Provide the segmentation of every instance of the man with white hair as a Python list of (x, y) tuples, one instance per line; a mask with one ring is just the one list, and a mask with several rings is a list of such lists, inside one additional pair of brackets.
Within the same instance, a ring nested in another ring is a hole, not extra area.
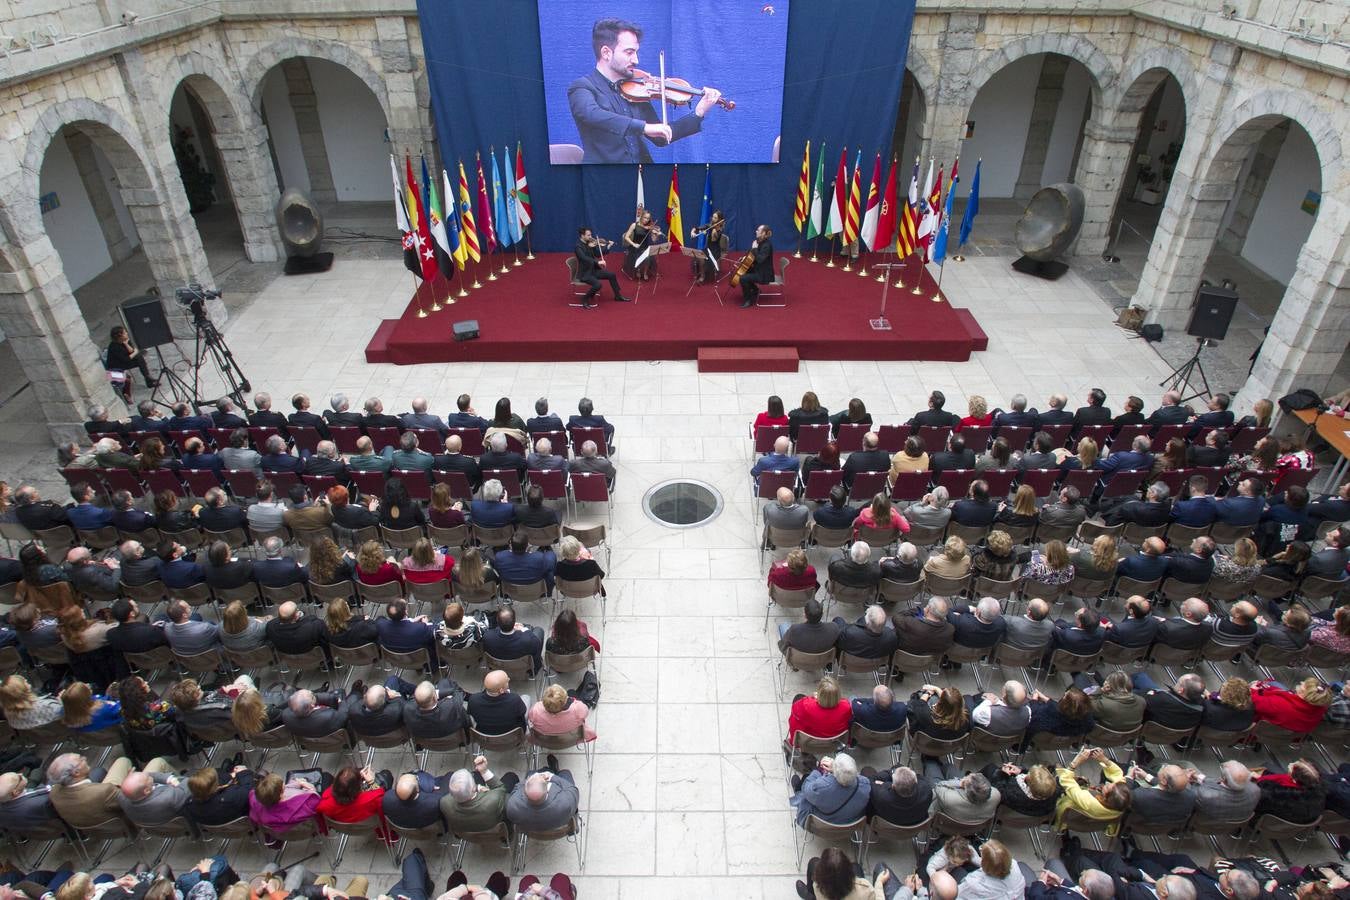
[(94, 444), (94, 455), (99, 467), (125, 469), (135, 472), (139, 470), (139, 463), (137, 459), (124, 451), (121, 444), (115, 437), (103, 437)]
[[(92, 771), (86, 756), (73, 752), (60, 754), (47, 767), (47, 782), (51, 789), (51, 802), (60, 818), (75, 828), (90, 828), (122, 813), (120, 785), (135, 769), (134, 764), (129, 757), (119, 757), (105, 770)], [(172, 771), (172, 767), (162, 758), (154, 758), (144, 767), (143, 772), (165, 773)]]
[[(213, 487), (206, 491), (203, 505), (194, 509), (198, 524), (207, 531), (224, 532), (245, 527), (247, 523), (247, 514), (242, 508), (232, 502), (223, 488)], [(277, 441), (281, 439), (277, 436), (273, 436)]]
[(295, 559), (282, 555), (285, 543), (281, 538), (273, 536), (265, 539), (262, 544), (265, 556), (264, 560), (255, 560), (253, 566), (254, 578), (262, 585), (278, 588), (286, 587), (292, 584), (305, 584), (308, 580), (308, 569), (297, 563)]
[(1104, 482), (1108, 482), (1119, 471), (1150, 471), (1154, 462), (1151, 439), (1146, 435), (1140, 435), (1134, 439), (1129, 450), (1114, 451), (1097, 463), (1096, 469), (1102, 472)]
[(896, 700), (894, 693), (889, 686), (882, 684), (874, 685), (871, 698), (855, 698), (851, 700), (852, 714), (852, 721), (870, 730), (877, 732), (893, 731), (903, 727), (906, 721), (908, 708), (905, 702)]
[(805, 505), (798, 503), (794, 491), (788, 487), (780, 487), (776, 493), (776, 500), (765, 504), (762, 512), (765, 526), (765, 538), (767, 543), (767, 528), (772, 527), (787, 530), (794, 530), (806, 527), (810, 516), (810, 511)]
[(264, 444), (260, 465), (264, 473), (273, 472), (289, 472), (299, 474), (303, 466), (302, 460), (288, 452), (285, 439), (280, 435), (275, 434), (268, 437)]
[(403, 426), (410, 429), (417, 428), (437, 431), (443, 440), (448, 430), (444, 421), (438, 416), (428, 412), (428, 402), (426, 398), (418, 396), (412, 399), (410, 404), (411, 412), (401, 415)]
[(956, 820), (964, 822), (976, 822), (990, 819), (995, 813), (1001, 798), (999, 791), (992, 787), (988, 779), (980, 771), (958, 775), (950, 764), (933, 757), (923, 756), (925, 777), (934, 781), (934, 813), (941, 812)]
[(870, 660), (886, 660), (893, 655), (898, 645), (898, 637), (894, 629), (890, 627), (886, 611), (880, 605), (870, 605), (857, 621), (850, 625), (841, 617), (834, 617), (834, 623), (842, 628), (836, 644), (840, 651)]
[(861, 777), (857, 764), (849, 754), (842, 752), (833, 757), (823, 757), (815, 768), (803, 779), (799, 776), (793, 776), (794, 794), (789, 803), (796, 809), (796, 820), (799, 825), (804, 825), (808, 817), (814, 815), (828, 824), (843, 824), (855, 821), (865, 814), (868, 806), (872, 784), (870, 780)]
[(879, 564), (883, 578), (902, 583), (911, 583), (921, 580), (923, 576), (922, 567), (923, 563), (919, 558), (918, 549), (913, 543), (903, 542), (898, 547), (896, 557), (883, 557)]
[(1198, 726), (1203, 716), (1203, 704), (1205, 693), (1204, 681), (1195, 673), (1182, 674), (1171, 688), (1160, 687), (1146, 672), (1136, 672), (1131, 677), (1134, 693), (1144, 695), (1146, 706), (1145, 719), (1171, 729), (1189, 729)]
[(1074, 415), (1065, 409), (1068, 399), (1067, 395), (1060, 393), (1054, 393), (1047, 400), (1049, 407), (1046, 411), (1038, 413), (1036, 427), (1042, 430), (1045, 426), (1070, 425), (1074, 423)]
[(440, 814), (451, 831), (457, 834), (492, 830), (498, 823), (505, 821), (507, 800), (519, 783), (519, 778), (515, 773), (507, 772), (500, 778), (489, 769), (486, 757), (479, 755), (473, 760), (474, 770), (460, 769), (450, 774), (446, 795), (440, 799)]
[(492, 478), (483, 483), (480, 499), (472, 500), (470, 504), (470, 518), (477, 527), (496, 528), (511, 524), (515, 521), (515, 508), (506, 497), (503, 485), (498, 479)]
[(899, 766), (888, 772), (873, 773), (865, 769), (871, 782), (868, 811), (870, 815), (878, 816), (893, 825), (912, 826), (927, 820), (933, 799), (932, 783), (907, 766)]
[(550, 439), (541, 437), (535, 442), (533, 451), (526, 456), (526, 463), (529, 471), (566, 470), (566, 461), (564, 457), (553, 453), (553, 446)]
[(123, 812), (132, 823), (139, 826), (153, 826), (165, 824), (180, 814), (192, 796), (166, 761), (161, 758), (151, 761), (142, 772), (130, 772), (121, 782), (119, 804)]
[(337, 451), (335, 443), (330, 440), (320, 440), (314, 452), (305, 461), (302, 472), (306, 475), (333, 477), (340, 484), (349, 485), (351, 481), (347, 468)]
[(912, 526), (938, 528), (945, 527), (949, 522), (951, 515), (949, 490), (940, 484), (918, 501), (913, 502), (902, 511), (906, 519)]
[[(993, 424), (996, 428), (1003, 427), (1028, 427), (1035, 428), (1037, 420), (1037, 413), (1035, 409), (1027, 410), (1028, 399), (1024, 394), (1016, 393), (1010, 398), (1008, 411), (1001, 411), (996, 413)], [(1020, 447), (1013, 447), (1017, 451)]]
[(963, 604), (953, 606), (948, 615), (948, 621), (954, 626), (953, 643), (962, 647), (974, 649), (991, 649), (1001, 640), (1006, 632), (1006, 628), (1000, 602), (995, 597), (985, 597), (980, 599), (972, 611), (970, 607)]
[(1127, 776), (1135, 782), (1131, 792), (1130, 816), (1152, 823), (1174, 823), (1179, 825), (1188, 819), (1196, 807), (1197, 796), (1193, 788), (1189, 770), (1177, 764), (1164, 764), (1157, 770), (1155, 786), (1143, 786), (1143, 784), (1154, 780), (1154, 776), (1140, 766), (1133, 766)]
[(1030, 721), (1031, 712), (1026, 688), (1020, 681), (1007, 680), (999, 694), (985, 692), (979, 702), (971, 711), (971, 722), (998, 736), (1009, 736), (1021, 734)]
[(948, 621), (949, 604), (945, 598), (930, 597), (921, 614), (917, 615), (898, 607), (891, 618), (899, 638), (899, 643), (907, 652), (915, 654), (942, 654), (953, 645), (954, 626)]
[(563, 827), (576, 815), (579, 803), (579, 791), (569, 770), (559, 769), (556, 757), (549, 753), (545, 769), (530, 773), (511, 793), (506, 802), (506, 818), (516, 832), (548, 831)]
[(1056, 857), (1046, 860), (1045, 867), (1035, 881), (1029, 882), (1025, 889), (1025, 900), (1116, 900), (1116, 883), (1112, 877), (1099, 869), (1085, 868), (1080, 871), (1076, 880), (1070, 874), (1063, 859)]
[(288, 434), (286, 428), (287, 424), (285, 416), (278, 412), (272, 410), (272, 398), (268, 392), (257, 392), (253, 398), (254, 411), (248, 415), (249, 424), (254, 427), (265, 427), (278, 429), (282, 435)]
[(282, 710), (281, 718), (288, 731), (297, 737), (312, 738), (325, 736), (346, 727), (349, 713), (347, 705), (339, 694), (328, 692), (317, 694), (307, 689), (296, 690), (288, 699), (287, 708)]
[(1170, 521), (1171, 513), (1170, 490), (1163, 481), (1154, 481), (1147, 487), (1144, 500), (1133, 499), (1114, 507), (1103, 516), (1107, 525), (1126, 524), (1135, 524), (1147, 527), (1156, 527), (1165, 525)]
[(21, 524), (33, 532), (70, 524), (65, 508), (51, 501), (43, 500), (37, 488), (30, 485), (22, 485), (14, 492), (15, 516)]
[(522, 454), (510, 449), (508, 443), (506, 434), (502, 432), (496, 432), (488, 438), (485, 452), (479, 456), (479, 465), (481, 470), (514, 470), (521, 481), (525, 479), (528, 466), (526, 459)]
[(772, 452), (762, 455), (755, 463), (750, 473), (757, 484), (761, 474), (771, 471), (784, 472), (797, 472), (800, 464), (798, 458), (791, 453), (791, 440), (786, 436), (780, 436), (775, 441)]
[(1198, 814), (1210, 820), (1226, 822), (1245, 822), (1251, 817), (1261, 797), (1261, 792), (1247, 766), (1237, 760), (1229, 760), (1222, 763), (1218, 777), (1209, 778), (1197, 770), (1188, 770), (1188, 777), (1195, 793), (1195, 809)]
[(614, 488), (616, 481), (616, 473), (615, 468), (611, 461), (606, 457), (598, 455), (598, 448), (595, 442), (587, 440), (582, 444), (580, 456), (573, 458), (568, 465), (568, 472), (573, 473), (596, 473), (605, 475), (610, 489)]
[(144, 546), (139, 541), (129, 540), (124, 542), (118, 547), (122, 561), (120, 582), (132, 586), (142, 586), (150, 584), (160, 579), (161, 562), (156, 555), (146, 553)]
[(841, 548), (832, 555), (828, 565), (829, 580), (838, 585), (865, 589), (878, 587), (881, 577), (880, 563), (871, 560), (871, 548), (865, 541), (855, 541), (847, 551)]
[(100, 404), (91, 404), (87, 410), (88, 419), (84, 424), (85, 431), (92, 436), (103, 434), (109, 434), (124, 435), (126, 430), (125, 423), (115, 420), (111, 420), (107, 408)]
[(228, 397), (222, 397), (215, 402), (216, 410), (210, 414), (215, 428), (222, 429), (246, 428), (248, 424), (247, 420), (238, 414), (238, 408), (233, 400)]
[(50, 798), (50, 787), (46, 785), (30, 790), (23, 775), (14, 772), (0, 773), (0, 820), (8, 831), (16, 834), (45, 828), (58, 819)]

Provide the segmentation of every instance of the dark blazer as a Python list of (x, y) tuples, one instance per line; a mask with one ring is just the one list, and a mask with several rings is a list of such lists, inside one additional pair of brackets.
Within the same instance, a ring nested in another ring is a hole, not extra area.
[(1159, 644), (1177, 649), (1198, 649), (1208, 641), (1212, 633), (1212, 626), (1209, 622), (1192, 623), (1179, 617), (1173, 617), (1159, 624), (1156, 641)]
[(268, 643), (279, 652), (289, 654), (302, 654), (316, 647), (328, 648), (328, 630), (322, 618), (316, 615), (305, 615), (295, 620), (285, 622), (280, 619), (272, 619), (265, 624), (265, 632)]
[(496, 453), (489, 450), (483, 453), (479, 458), (478, 463), (480, 471), (490, 469), (515, 470), (520, 478), (524, 478), (527, 468), (526, 460), (522, 454), (509, 450), (500, 453)]
[(453, 690), (445, 691), (443, 685), (437, 705), (429, 710), (421, 710), (415, 702), (410, 701), (404, 704), (404, 723), (414, 738), (435, 738), (446, 737), (464, 730), (467, 724), (467, 712), (457, 693)]
[(330, 426), (351, 427), (362, 427), (364, 418), (361, 413), (352, 411), (337, 412), (331, 409), (323, 411), (323, 418), (327, 421)]
[(1076, 427), (1111, 424), (1112, 414), (1110, 408), (1102, 406), (1085, 406), (1077, 409), (1073, 416), (1073, 423)]
[(859, 451), (849, 454), (843, 465), (843, 477), (845, 484), (851, 485), (856, 475), (861, 472), (888, 472), (891, 464), (890, 456), (886, 451), (880, 450), (872, 451)]
[(951, 521), (967, 527), (985, 527), (992, 525), (998, 512), (998, 506), (992, 500), (982, 503), (970, 498), (964, 498), (952, 504), (952, 510)]
[(288, 425), (315, 428), (322, 438), (327, 439), (331, 437), (327, 423), (322, 416), (306, 411), (297, 411), (290, 414), (287, 418)]
[(45, 786), (36, 790), (26, 791), (18, 797), (0, 803), (0, 819), (8, 831), (17, 834), (30, 830), (44, 828), (58, 819), (57, 814), (50, 801), (50, 789)]
[(404, 721), (406, 701), (400, 697), (387, 699), (384, 705), (378, 710), (373, 710), (367, 707), (363, 696), (358, 694), (348, 697), (348, 725), (356, 734), (375, 737), (387, 735), (402, 727)]
[(1127, 616), (1111, 628), (1106, 630), (1105, 642), (1113, 643), (1125, 647), (1138, 647), (1151, 645), (1156, 637), (1160, 623), (1151, 614), (1141, 619), (1137, 619)]
[(477, 429), (481, 432), (486, 430), (490, 424), (487, 420), (472, 413), (457, 411), (446, 415), (445, 419), (448, 429)]
[[(544, 416), (532, 417), (527, 420), (527, 432), (532, 434), (547, 432), (559, 432), (564, 431), (564, 424), (560, 417), (551, 413)], [(554, 448), (557, 450), (562, 448)]]
[(856, 623), (846, 626), (841, 630), (837, 643), (840, 651), (870, 659), (889, 658), (898, 646), (898, 638), (895, 631), (888, 627), (883, 628), (880, 634), (874, 634), (862, 625)]
[(246, 419), (233, 413), (228, 413), (216, 411), (209, 414), (215, 428), (221, 429), (246, 427), (248, 423)]
[(205, 582), (213, 588), (225, 589), (241, 587), (253, 579), (253, 561), (246, 559), (228, 561), (224, 566), (217, 567), (209, 565), (204, 566)]
[(1167, 555), (1151, 556), (1141, 552), (1130, 555), (1121, 560), (1117, 567), (1117, 574), (1141, 581), (1152, 581), (1161, 577), (1168, 572), (1169, 562)]
[(1108, 631), (1100, 626), (1089, 632), (1068, 621), (1062, 619), (1057, 620), (1051, 643), (1051, 649), (1063, 649), (1078, 655), (1087, 655), (1096, 653), (1101, 649)]
[(260, 465), (264, 472), (272, 472), (276, 471), (300, 473), (303, 468), (303, 463), (301, 459), (287, 453), (280, 453), (276, 454), (262, 454), (260, 458)]
[(820, 526), (828, 528), (838, 528), (851, 527), (860, 509), (846, 505), (840, 508), (836, 508), (831, 504), (822, 504), (812, 514), (814, 519)]
[(790, 626), (779, 642), (780, 649), (791, 647), (805, 653), (821, 653), (836, 646), (841, 630), (840, 626), (832, 622), (824, 621), (817, 623), (798, 622)]
[(1213, 558), (1203, 558), (1190, 553), (1182, 553), (1174, 551), (1166, 555), (1167, 563), (1166, 576), (1189, 584), (1203, 584), (1211, 578), (1214, 566)]
[(161, 578), (168, 588), (184, 588), (205, 582), (205, 575), (201, 566), (189, 558), (181, 558), (173, 561), (164, 562), (161, 568)]
[(908, 423), (915, 429), (923, 426), (944, 427), (954, 427), (960, 423), (960, 417), (956, 414), (939, 409), (927, 409), (917, 413)]
[(428, 649), (433, 663), (437, 658), (435, 648), (434, 632), (429, 625), (406, 618), (398, 621), (382, 617), (376, 620), (378, 640), (381, 646), (397, 653), (408, 653), (424, 647)]
[(1189, 413), (1183, 405), (1173, 405), (1171, 406), (1161, 406), (1153, 411), (1146, 420), (1149, 424), (1158, 425), (1183, 424), (1189, 419)]
[(144, 622), (132, 621), (117, 626), (107, 633), (108, 644), (118, 653), (144, 653), (169, 644), (164, 627)]
[(1192, 527), (1202, 527), (1212, 524), (1217, 515), (1215, 499), (1210, 496), (1203, 496), (1189, 499), (1179, 500), (1174, 503), (1172, 509), (1172, 519), (1180, 524)]
[(1049, 409), (1044, 412), (1038, 413), (1037, 417), (1036, 426), (1039, 429), (1046, 426), (1069, 425), (1073, 424), (1075, 420), (1075, 415), (1063, 409)]
[(382, 810), (384, 818), (399, 828), (412, 829), (424, 828), (443, 823), (439, 806), (440, 800), (448, 795), (448, 775), (438, 780), (428, 772), (420, 770), (414, 773), (418, 779), (418, 794), (409, 800), (401, 800), (393, 790), (385, 791), (382, 803)]
[(1226, 465), (1230, 455), (1229, 450), (1201, 445), (1191, 445), (1187, 451), (1187, 460), (1189, 465), (1196, 467), (1222, 467)]
[(135, 586), (146, 585), (160, 579), (162, 564), (158, 557), (150, 555), (137, 559), (130, 559), (124, 560), (121, 566), (121, 581), (125, 584)]
[(265, 586), (278, 588), (296, 584), (302, 584), (308, 581), (307, 567), (297, 565), (292, 558), (282, 557), (275, 559), (256, 560), (253, 564), (253, 576), (258, 583)]
[(1147, 527), (1157, 527), (1169, 522), (1171, 514), (1171, 500), (1158, 503), (1141, 500), (1130, 500), (1109, 511), (1104, 517), (1107, 524), (1132, 523)]
[(527, 708), (520, 695), (509, 692), (493, 697), (483, 692), (468, 695), (468, 710), (476, 729), (485, 734), (504, 734), (517, 727), (526, 727)]
[(326, 631), (327, 640), (330, 645), (345, 648), (350, 648), (377, 643), (378, 639), (378, 631), (375, 621), (362, 615), (358, 614), (353, 616), (342, 631), (335, 633)]
[(532, 657), (537, 671), (542, 665), (543, 640), (541, 631), (527, 626), (524, 630), (520, 630), (504, 633), (500, 628), (491, 627), (484, 630), (482, 640), (483, 649), (497, 659), (515, 659), (527, 656)]
[(968, 448), (959, 453), (955, 453), (947, 451), (941, 451), (930, 455), (929, 468), (936, 475), (948, 470), (965, 469), (974, 469), (976, 461), (976, 456), (973, 450)]
[(350, 478), (346, 465), (340, 460), (336, 460), (314, 454), (308, 457), (303, 466), (303, 473), (309, 475), (334, 477), (338, 482), (345, 485), (350, 483)]
[(383, 427), (396, 428), (401, 427), (402, 423), (398, 417), (385, 413), (372, 414), (364, 415), (362, 419), (362, 423), (365, 428), (385, 428)]
[(916, 825), (926, 820), (933, 802), (932, 782), (922, 776), (918, 778), (914, 793), (908, 797), (899, 797), (892, 788), (890, 771), (882, 771), (873, 778), (869, 798), (868, 813), (893, 824), (903, 826)]
[(566, 426), (569, 431), (574, 428), (598, 428), (602, 429), (607, 444), (612, 446), (615, 426), (607, 421), (604, 416), (592, 414), (587, 416), (575, 415), (570, 416)]
[[(994, 418), (993, 423), (996, 428), (1003, 427), (1030, 427), (1035, 428), (1038, 418), (1037, 412), (1034, 408), (1030, 410), (1016, 411), (1006, 411), (997, 413)], [(1014, 446), (1014, 450), (1019, 449)]]
[[(599, 72), (593, 68), (569, 84), (567, 93), (570, 110), (580, 136), (584, 161), (588, 163), (651, 163), (652, 159), (644, 132), (646, 125), (660, 122), (660, 116), (651, 103), (631, 103)], [(673, 141), (699, 132), (704, 120), (691, 112), (670, 122)], [(665, 141), (651, 140), (654, 145), (665, 146)]]
[(1165, 727), (1178, 729), (1193, 728), (1200, 724), (1204, 708), (1202, 704), (1191, 704), (1168, 687), (1161, 687), (1155, 691), (1135, 693), (1144, 693), (1146, 705), (1146, 720), (1157, 722)]
[(1142, 413), (1138, 412), (1126, 412), (1115, 416), (1112, 421), (1117, 428), (1128, 425), (1137, 425), (1144, 424), (1146, 420)]
[(797, 439), (801, 425), (830, 424), (828, 408), (822, 407), (814, 412), (808, 413), (799, 408), (789, 411), (788, 415), (789, 423), (789, 434), (793, 440)]
[(954, 626), (948, 621), (936, 622), (898, 610), (893, 614), (892, 622), (899, 637), (899, 646), (908, 652), (916, 654), (943, 653), (953, 645)]
[(1209, 411), (1196, 416), (1192, 424), (1195, 426), (1194, 434), (1203, 428), (1228, 428), (1234, 425), (1235, 418), (1232, 410), (1221, 410), (1219, 411)]
[(237, 528), (245, 528), (247, 523), (247, 515), (244, 509), (230, 502), (221, 507), (202, 506), (196, 516), (198, 524), (205, 530), (217, 532), (222, 532)]
[(266, 427), (278, 429), (283, 436), (287, 435), (287, 421), (285, 416), (272, 410), (256, 411), (248, 415), (249, 425), (256, 427)]
[(1254, 717), (1254, 710), (1250, 705), (1245, 709), (1237, 709), (1220, 702), (1214, 694), (1204, 699), (1201, 724), (1207, 727), (1228, 731), (1238, 731), (1246, 729), (1252, 724)]
[(1017, 782), (1017, 776), (1005, 774), (998, 763), (989, 763), (981, 770), (993, 788), (1000, 792), (1000, 805), (1005, 806), (1025, 816), (1047, 816), (1053, 813), (1058, 799), (1058, 792), (1045, 800), (1037, 800), (1026, 794)]
[(51, 501), (44, 500), (25, 506), (16, 506), (15, 513), (18, 522), (33, 531), (44, 530), (70, 524), (67, 512), (65, 508)]
[(348, 707), (339, 693), (320, 693), (315, 695), (319, 705), (306, 717), (299, 717), (288, 708), (282, 710), (281, 717), (288, 730), (299, 737), (321, 737), (346, 727), (348, 719)]
[(183, 811), (189, 820), (201, 825), (215, 826), (224, 824), (249, 815), (249, 796), (254, 784), (254, 774), (248, 770), (233, 776), (228, 768), (219, 768), (217, 772), (219, 783), (224, 786), (204, 802), (194, 798), (189, 800)]
[(112, 513), (112, 524), (123, 531), (135, 533), (150, 528), (156, 527), (156, 517), (137, 509), (133, 508), (128, 510), (117, 510)]
[(209, 452), (194, 454), (184, 454), (181, 459), (183, 468), (191, 470), (209, 470), (219, 476), (223, 470), (223, 462), (217, 454)]
[(126, 432), (158, 432), (162, 434), (168, 434), (168, 418), (146, 418), (137, 414), (129, 417)]
[(971, 648), (992, 648), (1001, 640), (1006, 632), (1006, 623), (1002, 616), (991, 623), (984, 623), (966, 607), (961, 606), (948, 613), (948, 621), (954, 626), (953, 641), (956, 645)]
[(176, 415), (168, 418), (168, 431), (190, 431), (195, 430), (204, 432), (208, 429), (214, 427), (212, 419), (206, 416), (186, 416), (180, 417)]

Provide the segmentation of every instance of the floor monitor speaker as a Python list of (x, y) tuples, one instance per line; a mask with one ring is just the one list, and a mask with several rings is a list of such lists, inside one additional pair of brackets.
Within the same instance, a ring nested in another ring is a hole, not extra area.
[(452, 328), (455, 341), (463, 341), (475, 339), (479, 337), (479, 325), (477, 320), (466, 320), (453, 323)]

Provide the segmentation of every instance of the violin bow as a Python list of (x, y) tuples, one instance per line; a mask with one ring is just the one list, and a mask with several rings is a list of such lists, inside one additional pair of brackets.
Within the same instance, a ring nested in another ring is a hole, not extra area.
[(662, 122), (663, 125), (667, 125), (666, 82), (664, 59), (664, 51), (660, 51), (659, 56), (659, 68)]

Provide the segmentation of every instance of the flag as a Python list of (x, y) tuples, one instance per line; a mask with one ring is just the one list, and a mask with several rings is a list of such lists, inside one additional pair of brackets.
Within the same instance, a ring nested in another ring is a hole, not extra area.
[(425, 213), (411, 167), (410, 156), (405, 155), (406, 171), (408, 187), (413, 202), (409, 205), (409, 210), (416, 210), (416, 220), (417, 246), (424, 281), (434, 280), (438, 273), (435, 251), (432, 245), (428, 219)]
[(977, 160), (977, 168), (973, 177), (969, 193), (964, 210), (958, 237), (958, 246), (964, 246), (968, 240), (973, 227), (974, 220), (979, 210), (979, 196), (980, 172), (982, 160)]
[(516, 203), (517, 193), (509, 149), (504, 146), (502, 168), (508, 189), (505, 201), (506, 211), (506, 221), (510, 236), (509, 244), (516, 244), (523, 238), (523, 231), (519, 223), (519, 217)]
[(395, 156), (391, 153), (390, 157), (395, 201), (396, 224), (400, 233), (404, 254), (404, 264), (414, 275), (421, 277), (421, 268), (407, 208), (406, 201), (397, 170)]
[(959, 163), (959, 158), (954, 164), (950, 182), (948, 186), (944, 210), (940, 217), (932, 252), (932, 261), (939, 264), (944, 262), (947, 252), (949, 229), (955, 187), (959, 181), (958, 169)]
[[(712, 217), (712, 190), (710, 166), (705, 164), (705, 182), (700, 210), (699, 227), (706, 229)], [(696, 248), (707, 250), (707, 231), (703, 230), (696, 238)]]
[(886, 184), (881, 200), (879, 213), (873, 245), (873, 249), (885, 248), (890, 244), (895, 232), (897, 206), (898, 202), (896, 178), (897, 160), (893, 157)]
[(477, 197), (476, 219), (480, 237), (480, 249), (484, 255), (491, 254), (496, 248), (496, 241), (492, 217), (492, 210), (490, 205), (484, 172), (481, 161), (481, 154), (476, 154), (478, 192)]
[(928, 197), (932, 193), (935, 161), (930, 156), (930, 165), (922, 189), (913, 203), (916, 213), (916, 248), (925, 248), (927, 233), (924, 228), (928, 213)]
[(811, 195), (809, 219), (807, 225), (807, 239), (813, 239), (822, 233), (825, 226), (824, 219), (823, 188), (824, 176), (824, 147), (822, 143), (818, 157), (817, 171)]
[(899, 259), (903, 260), (915, 252), (917, 245), (917, 218), (916, 205), (918, 201), (918, 183), (920, 160), (916, 157), (906, 199), (899, 202), (897, 212), (897, 252)]
[(930, 250), (939, 222), (941, 202), (943, 174), (942, 167), (939, 167), (936, 182), (932, 185), (931, 190), (924, 200), (924, 213), (919, 227), (920, 243), (922, 247), (925, 262), (929, 261)]
[(841, 153), (838, 169), (833, 184), (829, 212), (826, 229), (824, 233), (828, 238), (842, 233), (844, 226), (844, 216), (847, 203), (848, 179), (846, 164), (846, 147)]
[(874, 167), (868, 192), (865, 210), (860, 228), (860, 238), (865, 249), (874, 250), (877, 246), (876, 239), (880, 214), (881, 164), (879, 152), (874, 160)]
[(673, 251), (678, 251), (683, 244), (683, 237), (682, 220), (678, 184), (678, 164), (673, 168), (671, 182), (668, 194), (666, 217), (669, 242)]
[(429, 178), (424, 156), (422, 159), (423, 179), (427, 194), (427, 212), (430, 222), (430, 229), (437, 267), (448, 280), (453, 261), (445, 227), (444, 216), (434, 181)]
[(443, 177), (442, 181), (445, 200), (444, 208), (448, 251), (457, 268), (463, 270), (465, 263), (466, 253), (460, 227), (458, 207), (455, 198), (455, 191), (447, 171), (443, 168), (442, 173)]
[(528, 187), (526, 172), (523, 161), (523, 155), (521, 147), (518, 142), (515, 169), (516, 202), (519, 225), (522, 232), (532, 222), (533, 212)]
[(810, 193), (810, 166), (809, 162), (810, 152), (809, 139), (806, 143), (795, 201), (794, 214), (794, 225), (800, 233), (804, 230), (809, 213)]
[(843, 242), (851, 245), (857, 241), (859, 234), (859, 223), (861, 199), (860, 177), (861, 151), (859, 150), (856, 156), (850, 183), (848, 198), (844, 221)]
[(458, 260), (460, 267), (464, 267), (466, 258), (476, 262), (480, 261), (481, 254), (466, 175), (461, 159), (458, 167), (459, 187), (459, 214), (463, 239), (462, 247), (465, 259)]
[(640, 163), (637, 168), (637, 184), (636, 189), (635, 220), (641, 218), (641, 213), (645, 208), (645, 197), (642, 173), (642, 166)]
[(509, 228), (506, 217), (505, 203), (506, 199), (501, 176), (494, 149), (490, 148), (491, 175), (492, 180), (493, 220), (496, 226), (496, 237), (499, 248), (504, 249), (511, 243)]

